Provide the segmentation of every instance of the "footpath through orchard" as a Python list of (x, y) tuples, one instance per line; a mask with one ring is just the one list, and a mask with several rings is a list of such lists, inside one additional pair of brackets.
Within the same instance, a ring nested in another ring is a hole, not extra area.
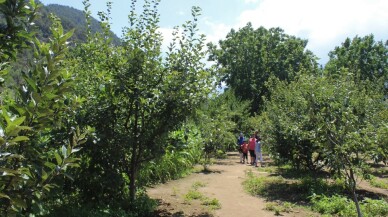
[[(219, 160), (209, 167), (210, 172), (202, 172), (194, 173), (182, 179), (171, 181), (165, 184), (158, 185), (153, 188), (148, 189), (148, 195), (152, 198), (159, 200), (160, 204), (158, 208), (158, 212), (156, 216), (169, 216), (182, 217), (180, 216), (203, 217), (211, 216), (220, 217), (244, 217), (259, 216), (263, 217), (270, 216), (275, 216), (275, 212), (265, 210), (265, 200), (261, 198), (252, 196), (245, 192), (243, 189), (242, 183), (246, 177), (246, 173), (250, 170), (261, 175), (269, 175), (265, 173), (260, 173), (253, 167), (249, 165), (239, 163), (239, 156), (237, 152), (228, 153), (228, 158)], [(185, 201), (185, 196), (190, 190), (194, 190), (193, 186), (199, 186), (196, 191), (200, 192), (204, 196), (211, 199), (217, 199), (221, 205), (221, 209), (210, 210), (208, 206), (202, 205), (200, 200)], [(304, 214), (299, 212), (297, 213), (282, 213), (282, 216), (304, 216)]]

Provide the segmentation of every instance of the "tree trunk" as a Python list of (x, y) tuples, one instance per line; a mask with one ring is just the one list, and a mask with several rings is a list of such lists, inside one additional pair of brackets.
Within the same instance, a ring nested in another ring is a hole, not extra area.
[(353, 199), (356, 206), (358, 217), (362, 217), (363, 216), (360, 209), (359, 203), (357, 198), (356, 189), (356, 183), (353, 171), (354, 170), (350, 168), (349, 173), (350, 171), (350, 177), (349, 177), (351, 192), (352, 190)]
[[(133, 132), (133, 140), (131, 157), (130, 170), (130, 198), (131, 202), (134, 202), (136, 197), (136, 179), (138, 166), (137, 164), (138, 154), (139, 141), (138, 130), (139, 110), (139, 101), (135, 100), (135, 116)], [(136, 97), (137, 99), (137, 94)]]
[[(137, 173), (136, 158), (132, 156), (131, 163), (130, 168), (131, 166), (130, 173), (130, 198), (131, 202), (134, 202), (136, 197), (136, 179)], [(136, 150), (135, 150), (132, 152), (136, 152)]]

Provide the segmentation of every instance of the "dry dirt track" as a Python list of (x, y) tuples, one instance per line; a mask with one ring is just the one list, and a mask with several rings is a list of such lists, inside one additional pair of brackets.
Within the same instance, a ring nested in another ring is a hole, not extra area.
[[(220, 160), (216, 163), (210, 166), (211, 173), (195, 173), (183, 179), (177, 180), (148, 189), (148, 194), (151, 198), (158, 199), (162, 204), (159, 208), (159, 212), (158, 216), (173, 216), (177, 217), (184, 216), (200, 216), (204, 217), (208, 216), (225, 217), (243, 217), (258, 216), (262, 217), (271, 216), (275, 216), (273, 212), (264, 210), (265, 206), (265, 200), (260, 198), (251, 196), (245, 193), (241, 184), (245, 178), (245, 173), (249, 170), (254, 170), (254, 167), (245, 165), (239, 163), (238, 153), (229, 153), (228, 159)], [(200, 182), (206, 185), (197, 189), (205, 195), (205, 196), (218, 199), (221, 205), (221, 209), (211, 211), (207, 207), (200, 205), (200, 201), (195, 201), (190, 204), (184, 203), (184, 197), (195, 182)], [(306, 216), (302, 213), (282, 213), (282, 216)]]

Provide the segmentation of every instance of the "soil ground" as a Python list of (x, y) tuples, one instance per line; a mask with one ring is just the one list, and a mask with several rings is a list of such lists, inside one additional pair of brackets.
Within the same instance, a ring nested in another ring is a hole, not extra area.
[[(185, 178), (169, 182), (165, 184), (158, 185), (153, 188), (148, 189), (148, 194), (150, 197), (158, 200), (160, 204), (157, 212), (157, 216), (171, 216), (180, 217), (184, 216), (195, 217), (207, 217), (211, 216), (216, 217), (234, 217), (257, 216), (265, 217), (270, 216), (275, 216), (275, 212), (265, 210), (266, 203), (265, 199), (249, 195), (243, 189), (242, 183), (246, 176), (246, 172), (250, 170), (256, 173), (260, 173), (253, 166), (239, 163), (239, 153), (228, 153), (228, 158), (219, 160), (209, 167), (210, 172), (200, 172), (194, 173)], [(221, 209), (212, 210), (208, 207), (201, 204), (200, 200), (196, 200), (189, 202), (185, 201), (185, 196), (196, 183), (203, 183), (204, 187), (199, 187), (198, 191), (209, 198), (214, 198), (218, 199), (221, 205)], [(281, 213), (281, 216), (317, 216), (302, 209), (296, 210), (291, 213)], [(258, 175), (269, 175), (263, 172)]]
[[(254, 167), (250, 165), (240, 163), (238, 152), (231, 152), (226, 159), (217, 160), (214, 164), (210, 166), (208, 172), (196, 172), (182, 179), (171, 181), (165, 184), (161, 184), (147, 190), (149, 197), (159, 200), (159, 206), (154, 216), (161, 217), (165, 217), (169, 216), (178, 217), (244, 217), (259, 216), (263, 217), (272, 216), (276, 216), (274, 211), (269, 211), (265, 210), (266, 204), (269, 202), (262, 198), (251, 196), (243, 190), (242, 183), (246, 177), (246, 172), (251, 171), (260, 176), (268, 176), (268, 173), (259, 171)], [(189, 202), (184, 198), (192, 187), (199, 184), (203, 185), (196, 189), (209, 199), (217, 199), (221, 205), (221, 209), (213, 209), (201, 204), (201, 200), (193, 200)], [(318, 216), (320, 215), (300, 207), (296, 207), (289, 213), (281, 212), (280, 216), (289, 217), (289, 216), (308, 217)], [(358, 184), (360, 188), (368, 193), (381, 195), (388, 199), (388, 190), (371, 187), (365, 180)], [(269, 159), (264, 156), (264, 161), (269, 162)]]

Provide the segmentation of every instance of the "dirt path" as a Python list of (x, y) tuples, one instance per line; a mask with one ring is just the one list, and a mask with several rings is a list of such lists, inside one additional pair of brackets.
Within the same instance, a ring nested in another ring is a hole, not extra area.
[[(264, 210), (265, 206), (265, 201), (261, 198), (250, 196), (243, 190), (242, 183), (245, 178), (245, 173), (250, 170), (255, 170), (249, 165), (244, 165), (239, 163), (239, 158), (238, 153), (229, 153), (228, 159), (218, 161), (210, 167), (211, 173), (195, 173), (183, 179), (172, 181), (166, 184), (159, 185), (154, 188), (148, 189), (148, 194), (151, 198), (158, 199), (161, 203), (158, 216), (203, 216), (230, 217), (259, 216), (263, 217), (270, 216), (275, 216), (273, 212)], [(201, 202), (196, 200), (189, 203), (185, 202), (184, 198), (187, 193), (193, 187), (194, 183), (202, 183), (205, 185), (197, 189), (207, 197), (218, 199), (221, 205), (221, 209), (211, 210), (205, 206), (200, 204)], [(300, 213), (282, 213), (282, 216), (304, 216)]]

